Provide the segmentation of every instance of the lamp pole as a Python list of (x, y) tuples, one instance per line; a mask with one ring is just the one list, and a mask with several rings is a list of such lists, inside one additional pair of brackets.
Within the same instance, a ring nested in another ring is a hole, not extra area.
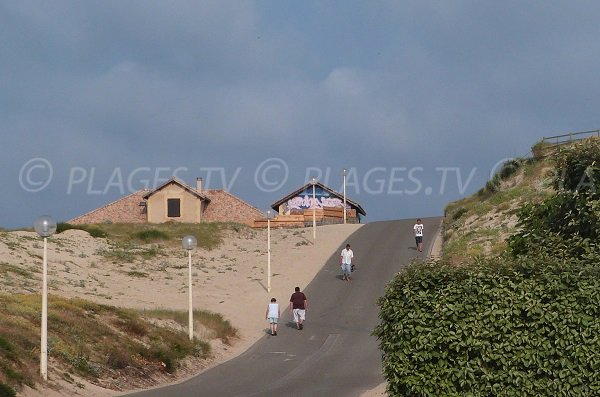
[(315, 194), (316, 179), (313, 177), (311, 181), (312, 185), (312, 199), (313, 219), (313, 242), (316, 242), (316, 192)]
[(47, 275), (47, 238), (55, 233), (57, 225), (53, 218), (49, 216), (39, 216), (34, 223), (34, 228), (38, 235), (42, 237), (44, 242), (43, 249), (42, 291), (42, 307), (41, 330), (41, 344), (40, 367), (40, 373), (45, 382), (48, 380), (48, 350), (47, 345), (48, 333), (47, 328), (48, 298)]
[(347, 213), (346, 194), (346, 182), (347, 170), (348, 169), (344, 168), (342, 173), (343, 175), (343, 223), (346, 224), (347, 222), (347, 216), (346, 211)]
[(271, 210), (268, 210), (267, 213), (267, 291), (270, 292), (271, 290), (271, 234), (270, 223), (272, 215), (272, 214)]
[(193, 299), (192, 286), (192, 262), (191, 255), (192, 251), (197, 245), (197, 238), (191, 235), (186, 235), (182, 240), (182, 247), (188, 251), (188, 272), (189, 294), (189, 337), (190, 341), (193, 340), (194, 333), (193, 330)]

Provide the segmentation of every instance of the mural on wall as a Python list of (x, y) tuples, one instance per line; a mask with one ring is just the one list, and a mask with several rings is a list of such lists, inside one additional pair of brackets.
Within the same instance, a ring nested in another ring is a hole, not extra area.
[[(286, 202), (286, 211), (295, 210), (301, 210), (313, 208), (313, 200), (312, 187), (311, 186)], [(317, 186), (315, 190), (314, 208), (333, 207), (343, 207), (343, 200), (333, 195), (329, 192)], [(350, 208), (348, 204), (346, 208)]]

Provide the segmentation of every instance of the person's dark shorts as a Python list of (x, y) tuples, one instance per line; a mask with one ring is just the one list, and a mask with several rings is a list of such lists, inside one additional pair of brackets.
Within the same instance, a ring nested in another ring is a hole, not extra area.
[(423, 240), (423, 237), (421, 236), (416, 236), (415, 239), (416, 240), (416, 244), (421, 244)]

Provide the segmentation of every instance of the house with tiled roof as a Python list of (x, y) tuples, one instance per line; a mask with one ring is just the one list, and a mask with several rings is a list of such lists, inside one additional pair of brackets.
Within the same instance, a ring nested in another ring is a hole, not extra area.
[(162, 223), (171, 221), (188, 223), (211, 222), (237, 222), (251, 225), (254, 220), (262, 216), (261, 211), (239, 198), (230, 193), (223, 190), (202, 190), (202, 178), (198, 178), (195, 189), (176, 177), (173, 177), (153, 190), (141, 190), (119, 199), (111, 203), (68, 221), (73, 224), (116, 223)]

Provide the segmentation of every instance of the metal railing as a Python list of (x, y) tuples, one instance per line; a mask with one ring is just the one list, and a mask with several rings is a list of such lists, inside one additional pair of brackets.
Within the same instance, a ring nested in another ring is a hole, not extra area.
[(560, 135), (548, 137), (543, 137), (542, 141), (551, 145), (556, 146), (588, 138), (593, 136), (600, 137), (600, 129), (596, 130), (586, 131), (581, 132), (577, 132)]

